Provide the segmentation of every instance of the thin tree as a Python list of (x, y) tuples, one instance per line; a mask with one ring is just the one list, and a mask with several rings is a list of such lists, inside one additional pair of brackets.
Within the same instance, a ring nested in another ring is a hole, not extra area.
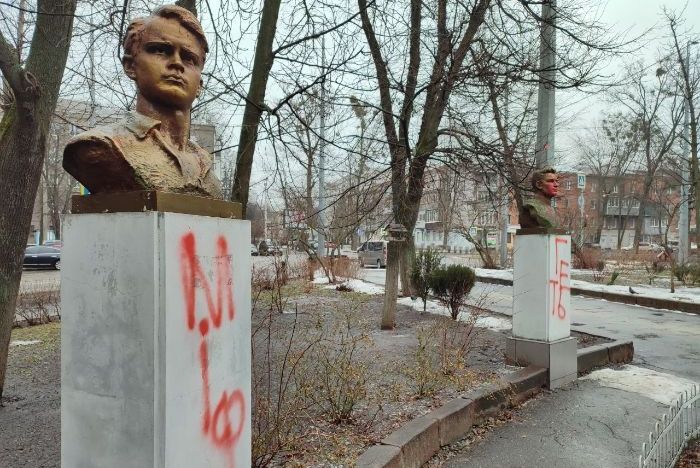
[(38, 0), (36, 10), (36, 21), (28, 55), (24, 65), (6, 37), (0, 34), (0, 69), (13, 94), (14, 100), (6, 110), (0, 123), (0, 191), (3, 195), (3, 202), (0, 206), (0, 398), (3, 392), (11, 331), (22, 269), (22, 260), (46, 150), (51, 118), (55, 108), (68, 54), (77, 0)]

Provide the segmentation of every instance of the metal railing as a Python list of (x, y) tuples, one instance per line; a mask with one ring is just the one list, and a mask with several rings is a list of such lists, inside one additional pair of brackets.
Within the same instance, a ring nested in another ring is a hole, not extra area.
[(639, 468), (653, 467), (658, 468), (670, 468), (674, 467), (687, 443), (691, 439), (700, 435), (700, 387), (694, 384), (691, 389), (681, 394), (677, 401), (669, 407), (669, 410), (655, 426), (655, 430), (649, 434), (649, 441), (642, 444), (642, 453), (639, 457)]

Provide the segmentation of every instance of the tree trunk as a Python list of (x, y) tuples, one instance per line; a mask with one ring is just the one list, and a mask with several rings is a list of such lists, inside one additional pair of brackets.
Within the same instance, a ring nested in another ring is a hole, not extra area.
[(400, 282), (403, 296), (405, 297), (414, 296), (414, 288), (411, 279), (411, 272), (415, 254), (415, 244), (411, 235), (406, 242), (400, 244)]
[(394, 329), (395, 325), (396, 303), (398, 295), (398, 281), (399, 275), (400, 253), (399, 244), (391, 240), (388, 244), (386, 273), (384, 303), (382, 313), (380, 328), (383, 330), (390, 330)]
[(0, 67), (15, 96), (15, 104), (6, 111), (0, 123), (0, 191), (3, 195), (3, 202), (0, 206), (0, 400), (4, 386), (8, 353), (16, 302), (22, 271), (22, 261), (44, 158), (50, 120), (54, 111), (68, 53), (76, 4), (76, 0), (39, 0), (37, 6), (38, 15), (25, 70), (22, 69), (5, 38), (0, 36)]
[(259, 125), (262, 116), (267, 83), (274, 58), (272, 54), (272, 49), (281, 0), (265, 0), (263, 7), (254, 60), (253, 68), (240, 133), (236, 167), (232, 192), (232, 200), (241, 203), (244, 219), (249, 195), (250, 179), (256, 144)]

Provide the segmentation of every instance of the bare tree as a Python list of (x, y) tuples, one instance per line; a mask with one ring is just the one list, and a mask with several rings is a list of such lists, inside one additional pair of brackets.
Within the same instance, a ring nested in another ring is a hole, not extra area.
[(656, 70), (654, 77), (649, 77), (647, 69), (641, 64), (634, 64), (629, 71), (629, 84), (616, 95), (618, 102), (628, 110), (639, 125), (641, 146), (641, 167), (644, 173), (644, 178), (641, 189), (640, 207), (635, 226), (634, 249), (638, 253), (644, 221), (645, 211), (656, 174), (669, 159), (678, 140), (678, 130), (682, 116), (682, 98), (677, 85), (667, 71), (668, 61), (666, 60)]
[(0, 209), (0, 398), (3, 390), (11, 330), (22, 269), (22, 259), (45, 154), (51, 118), (54, 111), (68, 54), (76, 4), (76, 0), (38, 0), (36, 7), (36, 21), (28, 55), (23, 66), (16, 50), (4, 35), (0, 35), (0, 69), (15, 98), (5, 111), (0, 126), (0, 193), (3, 193), (4, 201)]

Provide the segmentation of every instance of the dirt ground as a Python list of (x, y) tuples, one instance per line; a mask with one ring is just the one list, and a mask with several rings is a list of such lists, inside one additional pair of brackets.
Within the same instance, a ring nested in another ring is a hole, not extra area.
[(676, 468), (696, 468), (700, 467), (700, 438), (696, 438), (690, 442), (682, 454), (679, 460), (676, 465)]
[[(396, 329), (380, 332), (378, 325), (383, 296), (337, 291), (297, 281), (283, 288), (281, 297), (264, 290), (254, 302), (254, 396), (256, 407), (252, 431), (257, 435), (257, 465), (318, 467), (350, 466), (364, 449), (380, 440), (407, 421), (429, 411), (462, 392), (476, 388), (516, 369), (505, 365), (503, 356), (507, 331), (496, 331), (457, 324), (448, 318), (422, 313), (401, 305), (397, 306)], [(15, 329), (12, 336), (5, 394), (0, 411), (0, 467), (60, 467), (60, 322), (45, 325)], [(286, 391), (280, 392), (281, 384), (271, 389), (261, 381), (285, 382)], [(274, 417), (260, 409), (267, 406), (282, 408)], [(595, 339), (584, 336), (581, 345), (590, 345)], [(289, 372), (291, 362), (296, 372)]]

